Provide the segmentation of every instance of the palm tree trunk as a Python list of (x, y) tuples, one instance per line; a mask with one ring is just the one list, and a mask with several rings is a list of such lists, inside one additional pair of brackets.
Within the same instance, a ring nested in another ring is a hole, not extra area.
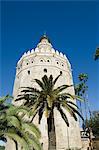
[(48, 136), (49, 140), (47, 141), (49, 141), (48, 150), (56, 150), (56, 137), (55, 128), (54, 119), (54, 115), (53, 111), (52, 111), (48, 119), (47, 118), (48, 130)]

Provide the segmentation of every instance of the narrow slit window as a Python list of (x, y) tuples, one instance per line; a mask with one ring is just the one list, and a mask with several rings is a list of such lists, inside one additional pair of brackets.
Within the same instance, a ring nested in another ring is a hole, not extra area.
[(62, 75), (62, 71), (60, 71), (61, 76)]
[(30, 70), (28, 70), (28, 75), (30, 75)]

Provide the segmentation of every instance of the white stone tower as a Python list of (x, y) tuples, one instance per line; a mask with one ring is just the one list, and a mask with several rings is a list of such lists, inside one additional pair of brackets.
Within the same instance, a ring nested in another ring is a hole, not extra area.
[[(51, 44), (48, 38), (45, 34), (40, 40), (40, 41), (36, 48), (29, 51), (23, 55), (20, 59), (17, 64), (16, 76), (15, 78), (14, 89), (13, 94), (15, 98), (16, 98), (19, 93), (19, 88), (22, 87), (37, 87), (37, 84), (32, 80), (37, 78), (40, 79), (46, 74), (48, 76), (50, 76), (52, 74), (54, 78), (60, 74), (61, 71), (62, 75), (59, 79), (56, 86), (59, 86), (65, 84), (69, 85), (73, 84), (72, 74), (71, 70), (71, 66), (67, 58), (67, 57), (57, 50), (54, 49)], [(70, 127), (68, 128), (64, 121), (61, 117), (60, 113), (56, 110), (54, 110), (55, 122), (56, 140), (56, 144), (57, 150), (65, 150), (70, 148), (77, 149), (75, 148), (79, 149), (81, 148), (81, 144), (80, 131), (78, 122), (77, 122), (66, 112), (69, 119)], [(40, 130), (41, 130), (42, 136), (41, 143), (42, 141), (43, 145), (44, 150), (48, 150), (48, 141), (47, 126), (47, 122), (45, 116), (43, 116), (41, 123), (39, 126)], [(70, 94), (74, 94), (74, 89), (73, 87), (69, 89)], [(35, 119), (35, 123), (37, 124), (37, 116)], [(17, 104), (19, 103), (21, 102), (17, 102)]]

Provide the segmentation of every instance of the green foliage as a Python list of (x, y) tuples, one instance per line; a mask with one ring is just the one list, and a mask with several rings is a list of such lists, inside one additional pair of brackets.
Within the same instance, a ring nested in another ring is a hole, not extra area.
[(0, 146), (0, 150), (5, 150), (5, 147), (4, 146)]
[(4, 141), (5, 142), (7, 141), (7, 137), (14, 141), (17, 145), (20, 144), (24, 149), (25, 150), (32, 150), (34, 148), (36, 150), (41, 150), (41, 146), (38, 140), (39, 137), (40, 139), (40, 132), (36, 126), (32, 123), (31, 123), (24, 118), (27, 116), (29, 117), (29, 108), (27, 108), (24, 106), (14, 106), (11, 104), (7, 104), (6, 101), (8, 99), (13, 97), (8, 96), (8, 95), (0, 99), (0, 140)]
[(75, 93), (79, 96), (84, 96), (85, 93), (88, 89), (88, 85), (87, 87), (86, 83), (88, 79), (88, 75), (86, 74), (82, 73), (78, 76), (80, 83), (75, 86)]
[(99, 59), (99, 48), (97, 48), (95, 53), (94, 58), (95, 60)]
[(99, 137), (99, 111), (94, 111), (92, 114), (90, 119), (86, 121), (86, 127), (91, 127), (92, 131), (94, 136)]

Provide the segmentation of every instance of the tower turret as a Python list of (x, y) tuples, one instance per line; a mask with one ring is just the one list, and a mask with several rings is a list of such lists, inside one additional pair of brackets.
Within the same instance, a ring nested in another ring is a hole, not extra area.
[(38, 45), (37, 46), (40, 52), (51, 52), (52, 45), (51, 44), (49, 38), (45, 35), (43, 35), (40, 39), (40, 41)]

